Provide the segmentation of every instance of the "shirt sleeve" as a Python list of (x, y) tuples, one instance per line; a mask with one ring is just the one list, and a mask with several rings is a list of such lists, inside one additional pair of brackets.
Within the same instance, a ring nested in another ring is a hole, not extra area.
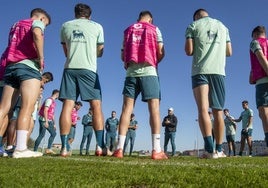
[(250, 117), (253, 117), (254, 113), (253, 115), (253, 110), (250, 109), (249, 111), (250, 115)]
[(42, 21), (38, 20), (34, 20), (32, 24), (32, 30), (35, 28), (40, 28), (42, 32), (43, 33), (44, 33), (45, 27), (44, 23)]
[(61, 44), (65, 44), (66, 42), (65, 43), (64, 32), (64, 23), (61, 28), (60, 34), (60, 38), (61, 42), (60, 40)]
[(99, 24), (98, 23), (99, 31), (99, 35), (97, 39), (97, 44), (100, 45), (104, 44), (104, 34), (103, 27)]
[(162, 34), (159, 28), (157, 27), (156, 26), (157, 40), (158, 43), (163, 43), (163, 39)]
[(226, 40), (227, 44), (229, 42), (231, 42), (230, 35), (229, 36), (229, 31), (226, 27)]
[(257, 40), (253, 40), (250, 44), (250, 50), (254, 53), (256, 53), (256, 51), (262, 50), (262, 49), (258, 41)]
[(52, 98), (51, 100), (50, 98), (45, 101), (45, 106), (48, 107), (52, 104)]
[(187, 28), (185, 33), (185, 37), (186, 39), (190, 38), (193, 39), (194, 37), (194, 31), (193, 33), (194, 29), (194, 25), (192, 24), (190, 24)]

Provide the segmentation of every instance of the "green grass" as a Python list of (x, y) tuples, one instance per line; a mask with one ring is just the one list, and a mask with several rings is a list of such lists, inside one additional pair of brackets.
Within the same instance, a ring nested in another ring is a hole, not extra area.
[(74, 155), (68, 158), (64, 158), (57, 156), (52, 157), (46, 156), (39, 158), (20, 159), (6, 158), (0, 158), (0, 187), (80, 187), (135, 187), (200, 187), (204, 188), (209, 187), (268, 187), (268, 158), (264, 157), (236, 157), (220, 159), (199, 159), (195, 157), (176, 157), (163, 161), (156, 161), (152, 160), (148, 157), (125, 157), (121, 159), (110, 157), (82, 156)]

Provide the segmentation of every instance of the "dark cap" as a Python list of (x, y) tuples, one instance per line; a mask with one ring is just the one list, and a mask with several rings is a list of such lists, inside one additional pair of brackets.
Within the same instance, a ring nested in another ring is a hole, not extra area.
[(248, 102), (249, 101), (246, 100), (242, 101), (242, 104), (248, 104)]

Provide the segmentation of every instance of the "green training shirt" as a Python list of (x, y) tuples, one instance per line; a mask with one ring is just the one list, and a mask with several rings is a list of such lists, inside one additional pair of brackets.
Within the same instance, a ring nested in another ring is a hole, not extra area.
[(209, 17), (205, 17), (195, 21), (187, 27), (185, 37), (193, 39), (194, 46), (193, 53), (192, 76), (199, 74), (214, 74), (225, 75), (226, 50), (226, 43), (230, 41), (229, 32), (227, 28), (219, 21), (215, 19)]
[(67, 48), (67, 57), (65, 65), (65, 68), (78, 69), (87, 69), (96, 72), (97, 70), (97, 45), (104, 44), (104, 36), (103, 29), (101, 25), (93, 21), (86, 19), (81, 18), (79, 19), (75, 19), (67, 22), (62, 25), (61, 32), (61, 43), (66, 44)]

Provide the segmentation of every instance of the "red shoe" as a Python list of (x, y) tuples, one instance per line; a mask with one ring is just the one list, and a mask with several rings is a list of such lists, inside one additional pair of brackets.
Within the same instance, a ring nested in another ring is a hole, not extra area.
[(60, 154), (61, 157), (65, 157), (69, 156), (68, 153), (67, 149), (66, 148), (62, 148)]
[(162, 151), (158, 153), (155, 152), (157, 151), (153, 150), (152, 153), (151, 158), (155, 160), (161, 160), (168, 159), (167, 155)]
[(102, 148), (97, 145), (96, 146), (95, 155), (98, 156), (106, 156), (107, 154), (107, 149), (106, 148)]
[(118, 149), (116, 150), (115, 150), (112, 156), (118, 158), (123, 158), (123, 153), (122, 149)]
[(97, 145), (96, 146), (95, 155), (98, 156), (102, 156), (103, 153), (101, 148)]

